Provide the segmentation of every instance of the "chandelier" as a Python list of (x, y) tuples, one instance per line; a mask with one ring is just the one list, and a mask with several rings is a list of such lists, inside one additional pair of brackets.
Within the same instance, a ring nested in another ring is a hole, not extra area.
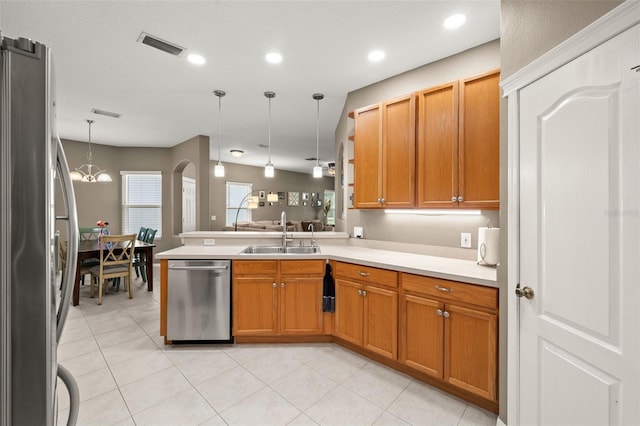
[(89, 126), (89, 149), (86, 155), (87, 163), (80, 166), (70, 173), (71, 179), (75, 181), (87, 182), (91, 183), (98, 182), (111, 182), (112, 178), (107, 174), (105, 170), (101, 170), (100, 168), (93, 164), (93, 159), (91, 147), (91, 126), (94, 121), (92, 120), (86, 120)]

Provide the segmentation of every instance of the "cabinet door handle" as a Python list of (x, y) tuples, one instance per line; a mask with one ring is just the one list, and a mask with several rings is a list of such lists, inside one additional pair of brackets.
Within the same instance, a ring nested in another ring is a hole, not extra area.
[(447, 318), (451, 315), (449, 313), (448, 311), (444, 311), (443, 314), (444, 317)]
[(363, 290), (362, 293), (363, 296), (366, 296), (367, 294), (366, 290)]
[(441, 309), (437, 309), (436, 313), (437, 313), (438, 316), (442, 316), (443, 315), (443, 311)]
[(465, 199), (461, 196), (460, 195), (457, 199), (458, 202), (463, 202), (464, 200)]
[(438, 291), (442, 292), (449, 293), (453, 292), (453, 289), (449, 288), (443, 287), (436, 285), (435, 287)]
[(454, 202), (458, 201), (457, 200), (457, 197), (456, 196), (452, 196), (452, 197), (451, 201)]
[(359, 289), (358, 291), (358, 295), (362, 295), (362, 290)]
[(281, 283), (281, 287), (284, 288), (285, 287), (285, 283), (283, 283), (285, 282)]
[(272, 284), (273, 289), (274, 288), (278, 287), (277, 286), (277, 285), (274, 281)]
[(385, 203), (385, 198), (381, 198), (380, 203), (383, 204)]
[(370, 276), (370, 273), (361, 271), (357, 271), (358, 274), (363, 277), (367, 277)]

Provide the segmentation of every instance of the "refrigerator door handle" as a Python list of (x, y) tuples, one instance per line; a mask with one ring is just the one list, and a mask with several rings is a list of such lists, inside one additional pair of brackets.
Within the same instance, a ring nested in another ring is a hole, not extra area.
[(79, 411), (79, 387), (76, 381), (69, 371), (64, 367), (58, 363), (57, 370), (57, 375), (62, 381), (65, 385), (69, 393), (70, 402), (69, 415), (66, 425), (69, 426), (75, 426), (77, 422), (77, 419)]
[(61, 300), (57, 315), (57, 341), (60, 342), (62, 332), (67, 317), (72, 295), (76, 272), (79, 235), (75, 195), (67, 161), (60, 139), (57, 136), (57, 168), (62, 188), (63, 199), (67, 210), (67, 229), (68, 233), (66, 267), (62, 282)]

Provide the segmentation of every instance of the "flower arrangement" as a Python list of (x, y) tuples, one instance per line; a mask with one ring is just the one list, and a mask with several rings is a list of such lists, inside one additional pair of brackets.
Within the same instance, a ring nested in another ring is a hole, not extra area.
[(331, 199), (327, 199), (324, 204), (324, 209), (325, 215), (327, 215), (331, 208)]
[(103, 228), (108, 226), (109, 224), (109, 222), (102, 220), (98, 220), (96, 224), (97, 226)]

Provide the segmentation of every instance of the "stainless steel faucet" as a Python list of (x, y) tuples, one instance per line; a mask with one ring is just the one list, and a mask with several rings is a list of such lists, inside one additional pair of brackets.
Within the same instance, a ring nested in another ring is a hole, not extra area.
[(316, 241), (314, 237), (314, 227), (312, 223), (310, 223), (308, 227), (308, 230), (311, 231), (311, 246), (314, 247), (316, 246)]
[(286, 216), (286, 212), (282, 210), (280, 222), (283, 228), (282, 235), (282, 244), (281, 242), (282, 247), (286, 247), (288, 241), (292, 241), (294, 239), (287, 239), (287, 233)]

